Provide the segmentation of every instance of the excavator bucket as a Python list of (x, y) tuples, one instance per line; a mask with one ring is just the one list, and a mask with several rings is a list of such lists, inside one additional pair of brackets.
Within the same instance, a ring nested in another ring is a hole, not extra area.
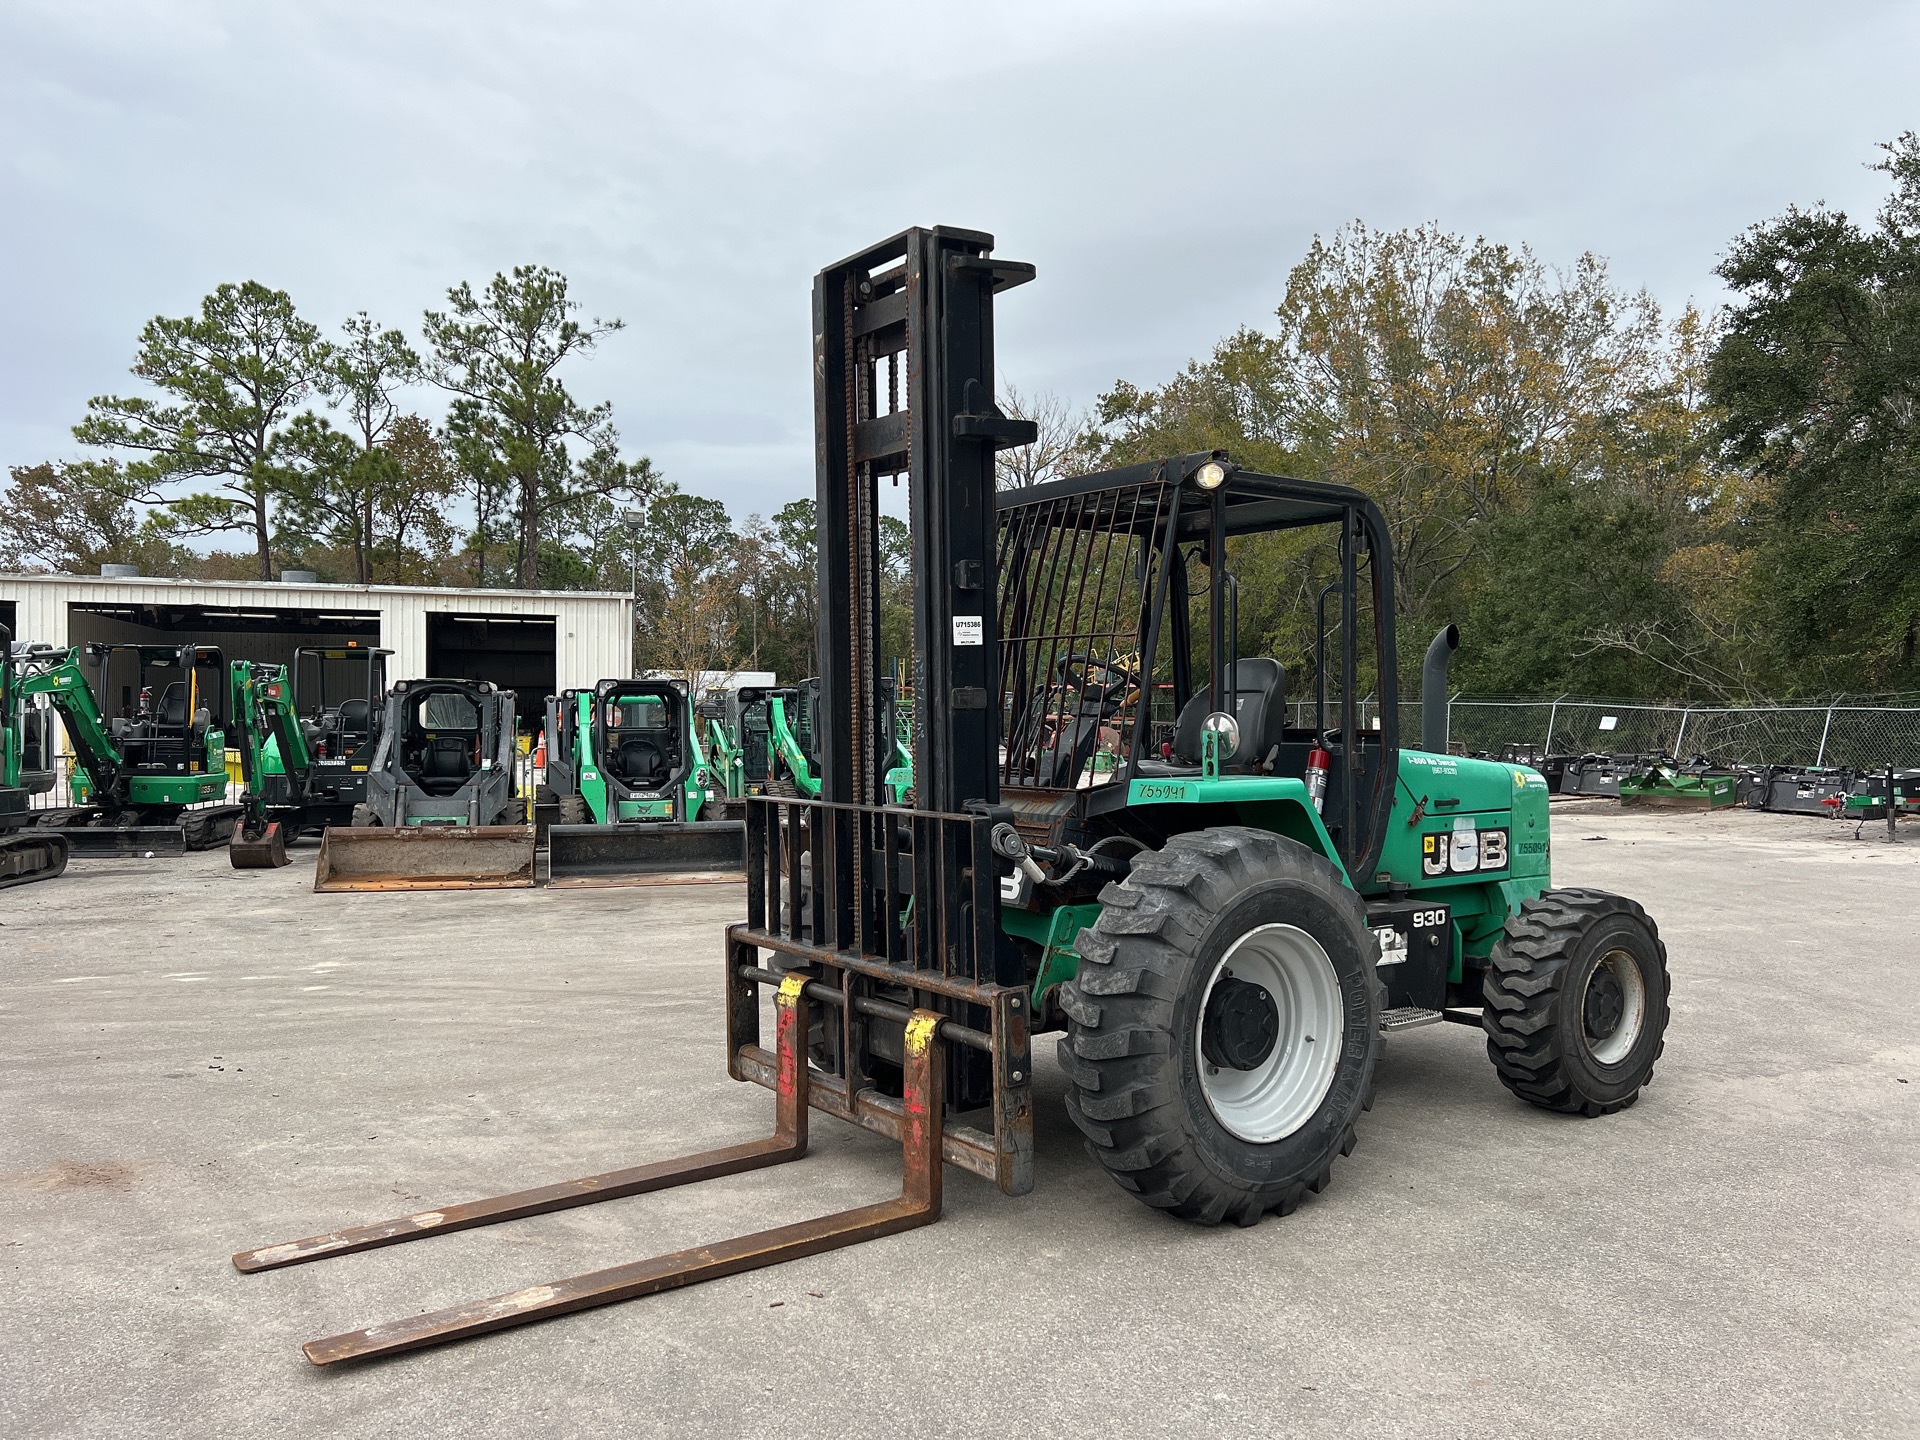
[(324, 831), (313, 884), (315, 892), (512, 888), (531, 888), (535, 883), (535, 831), (531, 825), (511, 826), (449, 826), (328, 828)]
[(741, 821), (699, 821), (695, 822), (654, 822), (617, 825), (559, 825), (549, 828), (549, 883), (554, 886), (580, 888), (743, 881), (745, 870), (745, 824)]
[(286, 849), (285, 835), (278, 820), (269, 822), (251, 834), (247, 822), (243, 819), (235, 824), (229, 843), (229, 862), (235, 869), (271, 869), (283, 867), (291, 862)]

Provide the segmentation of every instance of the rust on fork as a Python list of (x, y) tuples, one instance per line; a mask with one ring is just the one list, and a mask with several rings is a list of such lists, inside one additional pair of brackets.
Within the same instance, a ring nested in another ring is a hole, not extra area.
[[(915, 1228), (938, 1220), (942, 1204), (943, 1065), (938, 1037), (942, 1016), (916, 1009), (905, 1026), (901, 1193), (886, 1201), (540, 1285), (307, 1343), (303, 1351), (316, 1366), (398, 1353), (736, 1274)], [(808, 1098), (806, 977), (795, 973), (784, 978), (777, 996), (779, 1080), (776, 1134), (764, 1140), (413, 1215), (238, 1254), (233, 1262), (244, 1271), (269, 1269), (688, 1183), (799, 1158), (806, 1150)]]

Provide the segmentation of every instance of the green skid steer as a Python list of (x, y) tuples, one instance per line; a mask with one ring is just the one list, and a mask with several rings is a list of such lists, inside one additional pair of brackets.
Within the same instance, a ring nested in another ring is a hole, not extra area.
[(596, 685), (549, 698), (547, 789), (558, 803), (561, 822), (548, 830), (549, 883), (566, 888), (739, 880), (744, 864), (744, 823), (704, 818), (726, 782), (715, 774), (696, 727), (687, 684), (676, 680), (602, 679)]

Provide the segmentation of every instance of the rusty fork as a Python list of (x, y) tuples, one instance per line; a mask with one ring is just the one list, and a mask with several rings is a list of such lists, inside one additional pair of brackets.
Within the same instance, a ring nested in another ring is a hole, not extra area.
[[(929, 1224), (941, 1216), (943, 1079), (937, 1013), (916, 1009), (906, 1025), (904, 1055), (903, 1183), (900, 1195), (887, 1201), (667, 1254), (310, 1342), (302, 1349), (316, 1366), (399, 1353), (762, 1268)], [(232, 1261), (243, 1272), (273, 1269), (691, 1183), (800, 1159), (808, 1145), (807, 1005), (802, 974), (785, 976), (776, 997), (778, 1064), (775, 1134), (765, 1139), (238, 1253)]]

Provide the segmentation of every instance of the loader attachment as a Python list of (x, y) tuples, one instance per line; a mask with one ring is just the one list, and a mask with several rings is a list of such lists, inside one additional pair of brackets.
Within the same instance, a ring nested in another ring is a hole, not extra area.
[(191, 849), (185, 829), (178, 825), (79, 825), (67, 827), (42, 827), (66, 840), (71, 855), (76, 858), (138, 857), (150, 855), (184, 855)]
[(556, 825), (549, 828), (549, 884), (558, 887), (597, 887), (742, 881), (745, 869), (745, 824), (741, 820), (621, 824)]
[(238, 804), (211, 804), (168, 812), (161, 808), (105, 812), (87, 806), (41, 812), (35, 832), (63, 836), (73, 858), (136, 857), (155, 855), (179, 855), (227, 844), (234, 824), (244, 813)]
[(508, 826), (329, 827), (323, 832), (314, 885), (315, 892), (508, 888), (531, 888), (535, 883), (535, 832), (531, 825)]
[[(902, 1125), (903, 1182), (898, 1197), (830, 1215), (789, 1224), (309, 1342), (302, 1349), (315, 1366), (376, 1357), (439, 1344), (761, 1268), (931, 1224), (942, 1209), (943, 1020), (936, 1012), (914, 1011), (904, 1031)], [(794, 973), (783, 979), (776, 997), (778, 1074), (775, 1130), (766, 1139), (426, 1212), (234, 1255), (233, 1264), (243, 1272), (273, 1269), (653, 1191), (798, 1160), (807, 1152), (809, 1113), (807, 977)]]

